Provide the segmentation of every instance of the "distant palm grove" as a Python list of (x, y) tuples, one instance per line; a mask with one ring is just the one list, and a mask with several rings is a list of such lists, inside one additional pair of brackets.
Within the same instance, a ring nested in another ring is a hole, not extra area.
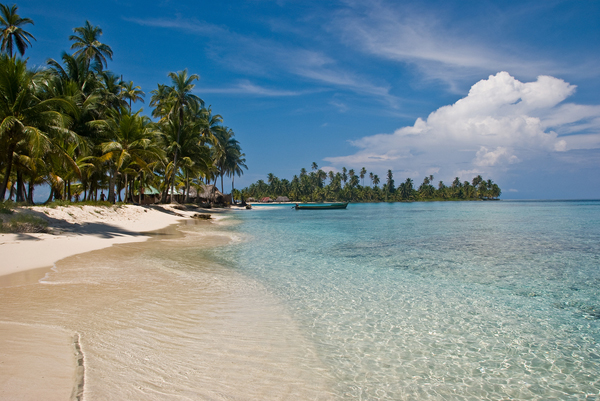
[(232, 129), (225, 126), (221, 116), (212, 112), (199, 97), (193, 94), (194, 82), (200, 77), (185, 70), (168, 74), (169, 84), (160, 84), (150, 92), (151, 115), (157, 122), (131, 109), (134, 102), (144, 102), (145, 93), (138, 86), (106, 68), (113, 55), (110, 45), (101, 43), (102, 30), (86, 21), (83, 26), (74, 28), (70, 37), (72, 54), (64, 52), (60, 60), (49, 59), (45, 68), (31, 69), (23, 55), (35, 37), (25, 30), (34, 21), (19, 16), (17, 6), (0, 5), (1, 52), (0, 60), (0, 202), (10, 198), (20, 202), (33, 203), (35, 187), (45, 184), (51, 189), (48, 200), (97, 199), (99, 191), (107, 191), (108, 201), (137, 201), (148, 188), (158, 192), (162, 202), (168, 202), (172, 192), (188, 195), (191, 187), (199, 188), (208, 183), (219, 184), (222, 191), (224, 178), (240, 176), (246, 168), (244, 155)]
[[(348, 170), (344, 167), (341, 172), (326, 172), (318, 168), (317, 163), (312, 163), (312, 171), (308, 172), (303, 167), (299, 176), (295, 175), (292, 180), (280, 179), (272, 174), (268, 175), (267, 182), (260, 180), (243, 189), (239, 195), (260, 200), (267, 198), (275, 200), (285, 197), (292, 201), (309, 202), (344, 201), (364, 202), (438, 200), (486, 200), (497, 199), (501, 194), (500, 188), (490, 180), (485, 180), (479, 175), (469, 181), (462, 182), (458, 176), (449, 186), (440, 181), (434, 187), (434, 177), (431, 175), (424, 178), (422, 183), (416, 185), (412, 179), (408, 178), (396, 186), (393, 176), (393, 172), (389, 169), (380, 188), (380, 179), (376, 174), (370, 173), (363, 167), (358, 173), (352, 169)], [(369, 185), (364, 185), (366, 179)]]

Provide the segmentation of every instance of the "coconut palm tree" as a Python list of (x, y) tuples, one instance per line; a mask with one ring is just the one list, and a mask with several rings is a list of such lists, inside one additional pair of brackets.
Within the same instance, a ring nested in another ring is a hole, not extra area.
[[(185, 109), (193, 103), (198, 103), (202, 105), (205, 103), (200, 98), (191, 92), (195, 86), (194, 81), (200, 79), (197, 74), (188, 75), (187, 69), (176, 73), (173, 72), (169, 73), (173, 85), (170, 90), (167, 100), (170, 106), (169, 114), (169, 118), (178, 120), (178, 130), (176, 143), (179, 144), (180, 137), (182, 128), (184, 123)], [(171, 178), (171, 194), (174, 194), (175, 175), (177, 166), (178, 148), (176, 147), (174, 152), (172, 177)]]
[(101, 28), (97, 26), (93, 26), (86, 19), (85, 26), (75, 28), (72, 30), (76, 33), (70, 36), (69, 40), (75, 41), (70, 48), (77, 51), (74, 54), (75, 57), (81, 57), (89, 61), (93, 60), (97, 63), (100, 70), (107, 65), (107, 57), (112, 60), (113, 53), (111, 47), (100, 42), (99, 39), (103, 32)]
[(30, 33), (22, 29), (22, 26), (28, 24), (35, 24), (30, 18), (21, 18), (16, 12), (18, 8), (16, 5), (8, 6), (0, 3), (0, 26), (2, 27), (1, 32), (1, 50), (8, 53), (8, 55), (12, 58), (15, 45), (19, 53), (23, 56), (27, 47), (31, 44), (29, 38), (35, 40), (34, 36)]
[(138, 100), (144, 103), (143, 96), (146, 94), (142, 91), (140, 86), (134, 86), (133, 80), (123, 84), (121, 88), (121, 92), (120, 96), (124, 99), (129, 101), (129, 107), (131, 110), (132, 102), (137, 102)]
[[(157, 133), (154, 129), (149, 118), (140, 115), (141, 110), (134, 114), (126, 107), (118, 111), (112, 109), (109, 113), (109, 117), (106, 121), (106, 132), (110, 135), (108, 140), (100, 144), (102, 152), (102, 161), (111, 163), (111, 176), (114, 180), (118, 174), (123, 173), (124, 177), (126, 199), (128, 192), (128, 176), (137, 176), (140, 170), (146, 168), (147, 164), (159, 159), (164, 155), (157, 139)], [(112, 182), (109, 188), (109, 202), (114, 202), (114, 186)]]
[[(224, 128), (217, 131), (217, 143), (213, 148), (215, 154), (214, 163), (217, 167), (219, 171), (219, 175), (221, 176), (221, 189), (224, 194), (224, 188), (223, 179), (225, 175), (231, 175), (235, 164), (240, 162), (241, 152), (241, 148), (238, 141), (234, 137), (234, 132), (230, 129)], [(269, 175), (269, 183), (273, 190), (276, 177)]]
[(364, 186), (364, 178), (367, 172), (366, 168), (365, 167), (362, 167), (361, 171), (360, 169), (360, 177), (362, 181), (362, 185)]
[(380, 180), (378, 176), (378, 175), (374, 174), (372, 178), (373, 184), (376, 188), (380, 182)]
[(13, 166), (13, 158), (19, 144), (25, 142), (32, 152), (36, 152), (40, 155), (48, 151), (53, 147), (52, 134), (61, 132), (66, 135), (68, 131), (64, 127), (62, 114), (51, 108), (57, 103), (55, 99), (42, 100), (38, 91), (42, 86), (40, 81), (43, 75), (39, 72), (34, 72), (27, 69), (26, 62), (6, 55), (0, 55), (0, 159), (4, 160), (5, 168), (4, 180), (0, 189), (0, 201), (4, 200), (6, 190)]
[(387, 178), (386, 182), (387, 186), (387, 192), (391, 194), (392, 193), (394, 193), (395, 189), (394, 181), (393, 178), (393, 174), (392, 170), (388, 170), (387, 174)]
[(245, 153), (237, 153), (229, 162), (229, 172), (232, 178), (232, 194), (234, 190), (234, 180), (236, 174), (239, 178), (243, 173), (243, 169), (248, 169), (246, 164)]

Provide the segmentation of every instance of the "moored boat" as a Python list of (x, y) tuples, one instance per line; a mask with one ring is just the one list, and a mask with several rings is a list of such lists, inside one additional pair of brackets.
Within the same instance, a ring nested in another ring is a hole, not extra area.
[(348, 204), (348, 202), (344, 203), (336, 203), (314, 204), (296, 204), (294, 208), (297, 210), (319, 210), (342, 209), (346, 209)]

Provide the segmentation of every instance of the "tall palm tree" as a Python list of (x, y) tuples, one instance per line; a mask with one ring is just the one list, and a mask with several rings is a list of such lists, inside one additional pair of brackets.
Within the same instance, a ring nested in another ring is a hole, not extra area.
[(360, 169), (360, 177), (362, 181), (362, 185), (364, 186), (364, 178), (366, 175), (367, 171), (365, 167), (362, 167), (361, 171)]
[(138, 100), (144, 103), (143, 96), (146, 94), (142, 91), (140, 86), (134, 86), (133, 80), (123, 84), (121, 88), (121, 97), (124, 99), (129, 100), (129, 107), (131, 110), (132, 102), (137, 102)]
[[(170, 106), (169, 115), (170, 119), (177, 119), (178, 123), (177, 144), (179, 143), (181, 132), (184, 122), (185, 109), (192, 103), (198, 103), (202, 105), (205, 103), (200, 98), (191, 92), (195, 86), (194, 82), (200, 78), (197, 74), (188, 75), (187, 69), (176, 73), (173, 72), (169, 73), (173, 85), (170, 90), (167, 100)], [(171, 178), (171, 194), (174, 194), (175, 175), (177, 166), (178, 148), (176, 147), (174, 152), (172, 177)]]
[[(237, 167), (245, 166), (239, 142), (234, 137), (234, 132), (230, 129), (225, 128), (220, 130), (219, 129), (217, 136), (218, 142), (214, 148), (215, 152), (215, 161), (214, 163), (218, 168), (221, 179), (221, 190), (225, 193), (223, 179), (224, 175), (232, 175)], [(276, 177), (269, 175), (269, 184), (274, 188)]]
[(86, 20), (84, 27), (77, 27), (72, 30), (76, 33), (68, 38), (74, 42), (70, 49), (77, 50), (74, 54), (75, 57), (82, 57), (88, 60), (94, 60), (98, 65), (100, 70), (107, 65), (107, 57), (112, 60), (113, 53), (111, 47), (100, 42), (99, 39), (103, 32), (101, 28), (97, 26), (92, 26), (89, 21)]
[(16, 12), (18, 8), (15, 4), (9, 7), (3, 4), (0, 4), (0, 26), (2, 26), (1, 35), (1, 50), (4, 52), (8, 51), (9, 56), (13, 57), (13, 46), (16, 46), (19, 53), (23, 56), (26, 48), (31, 44), (29, 38), (35, 40), (34, 36), (30, 33), (22, 29), (22, 26), (28, 24), (35, 24), (30, 18), (21, 18)]
[(232, 195), (234, 190), (234, 180), (236, 174), (239, 178), (243, 173), (243, 169), (248, 169), (246, 164), (245, 153), (238, 153), (229, 161), (229, 171), (231, 175), (232, 179)]
[(393, 178), (393, 174), (392, 170), (388, 170), (387, 175), (387, 182), (386, 180), (387, 185), (387, 189), (389, 193), (393, 193), (395, 191), (395, 187)]

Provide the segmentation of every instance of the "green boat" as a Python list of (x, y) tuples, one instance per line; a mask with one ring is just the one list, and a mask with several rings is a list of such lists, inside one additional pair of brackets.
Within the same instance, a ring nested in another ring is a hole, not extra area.
[(325, 204), (296, 204), (294, 208), (297, 210), (320, 210), (341, 209), (346, 209), (348, 204), (349, 203), (327, 203)]

